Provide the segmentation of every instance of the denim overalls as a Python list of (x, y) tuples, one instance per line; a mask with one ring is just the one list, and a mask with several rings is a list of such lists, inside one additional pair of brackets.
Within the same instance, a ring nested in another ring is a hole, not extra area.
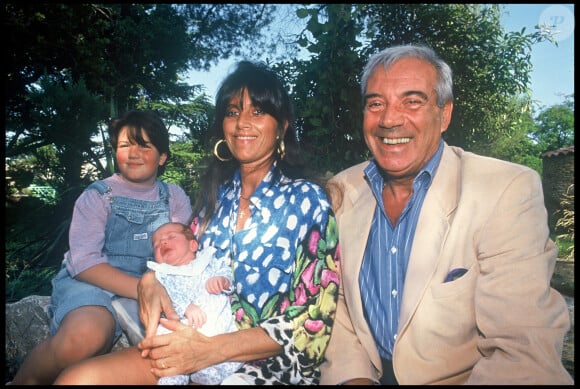
[[(130, 275), (140, 278), (147, 269), (146, 262), (153, 259), (153, 254), (151, 238), (154, 231), (160, 226), (170, 221), (169, 191), (166, 184), (158, 179), (159, 195), (159, 201), (148, 201), (125, 197), (116, 196), (111, 192), (111, 188), (103, 181), (98, 181), (91, 184), (86, 190), (96, 190), (110, 201), (111, 213), (105, 228), (105, 242), (103, 250), (107, 255), (109, 264), (121, 270)], [(116, 313), (111, 304), (111, 299), (114, 294), (96, 286), (75, 279), (70, 276), (66, 268), (66, 256), (61, 269), (52, 281), (53, 290), (49, 314), (51, 321), (51, 335), (55, 334), (64, 316), (72, 310), (85, 305), (96, 305), (106, 307), (113, 315), (116, 321), (115, 342), (121, 336), (122, 332)]]

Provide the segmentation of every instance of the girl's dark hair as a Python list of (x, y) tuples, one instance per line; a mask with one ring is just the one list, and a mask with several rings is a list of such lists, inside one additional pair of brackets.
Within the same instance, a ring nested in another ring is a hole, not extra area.
[[(247, 61), (242, 61), (237, 63), (236, 69), (224, 79), (217, 93), (215, 101), (215, 118), (210, 130), (209, 146), (212, 150), (216, 142), (224, 138), (223, 121), (228, 107), (232, 98), (242, 98), (244, 90), (247, 90), (253, 105), (260, 108), (265, 112), (275, 118), (282, 133), (282, 127), (287, 120), (288, 124), (283, 140), (286, 152), (285, 157), (281, 158), (280, 154), (276, 151), (277, 169), (285, 175), (291, 178), (306, 178), (305, 165), (301, 154), (296, 132), (293, 107), (288, 93), (277, 75), (263, 63)], [(201, 209), (205, 208), (204, 220), (200, 230), (202, 234), (216, 208), (218, 187), (223, 183), (232, 179), (240, 163), (232, 155), (227, 147), (223, 143), (219, 149), (219, 155), (229, 161), (221, 161), (212, 154), (206, 170), (200, 181), (201, 191), (194, 206), (193, 214), (197, 215)]]
[[(128, 131), (127, 134), (130, 142), (134, 143), (145, 147), (146, 143), (142, 135), (142, 130), (146, 133), (150, 141), (160, 154), (166, 153), (168, 161), (170, 157), (169, 140), (169, 132), (160, 117), (156, 112), (149, 110), (131, 110), (118, 117), (111, 120), (109, 127), (109, 133), (112, 146), (114, 151), (117, 150), (119, 134), (122, 128), (127, 127)], [(158, 167), (157, 177), (161, 176), (165, 169), (165, 165)]]

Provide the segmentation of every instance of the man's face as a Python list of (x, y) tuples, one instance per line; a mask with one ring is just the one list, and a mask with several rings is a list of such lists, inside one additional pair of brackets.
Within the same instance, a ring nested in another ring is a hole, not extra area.
[(438, 107), (435, 87), (437, 80), (437, 74), (435, 68), (427, 62), (416, 58), (405, 58), (396, 62), (386, 71), (381, 65), (375, 69), (368, 80), (366, 88), (364, 112), (363, 131), (366, 143), (383, 172), (393, 179), (413, 179), (436, 151), (442, 134), (449, 125), (453, 105), (450, 101), (442, 108)]

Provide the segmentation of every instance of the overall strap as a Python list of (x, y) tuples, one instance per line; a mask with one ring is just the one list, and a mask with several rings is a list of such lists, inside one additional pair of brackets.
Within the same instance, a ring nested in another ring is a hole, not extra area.
[(159, 189), (159, 195), (160, 201), (164, 201), (167, 203), (168, 203), (170, 194), (169, 193), (168, 185), (164, 182), (160, 180), (157, 180)]
[(103, 181), (105, 180), (100, 180), (94, 182), (89, 185), (86, 189), (87, 190), (93, 189), (96, 190), (102, 195), (112, 192), (112, 188)]

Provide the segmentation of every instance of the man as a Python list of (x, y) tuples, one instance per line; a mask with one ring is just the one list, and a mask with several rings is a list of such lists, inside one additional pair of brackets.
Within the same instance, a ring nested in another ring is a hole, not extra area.
[(450, 123), (453, 106), (451, 69), (429, 48), (418, 46), (399, 46), (384, 50), (371, 58), (365, 68), (361, 82), (364, 101), (364, 138), (374, 158), (337, 174), (329, 183), (338, 223), (342, 262), (339, 304), (322, 374), (321, 384), (570, 384), (574, 382), (561, 363), (563, 338), (571, 324), (564, 298), (549, 286), (558, 251), (550, 239), (540, 177), (536, 172), (523, 166), (476, 155), (446, 144), (441, 136)]

